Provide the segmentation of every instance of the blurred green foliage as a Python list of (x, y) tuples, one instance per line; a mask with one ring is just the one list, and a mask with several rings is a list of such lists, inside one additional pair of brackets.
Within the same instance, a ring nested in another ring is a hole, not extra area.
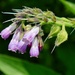
[[(54, 75), (60, 75), (55, 72), (49, 69), (45, 68), (42, 66), (37, 65), (33, 64), (30, 63), (23, 60), (22, 60), (15, 58), (10, 57), (5, 55), (0, 55), (1, 60), (0, 61), (0, 67), (3, 72), (8, 75), (39, 75), (37, 74), (42, 75), (51, 75), (49, 74)], [(13, 65), (16, 64), (17, 63), (17, 65)], [(9, 63), (9, 61), (10, 61), (10, 62)], [(5, 67), (6, 67), (6, 68), (5, 69)], [(8, 72), (8, 70), (9, 70), (9, 71)], [(13, 72), (13, 73), (12, 74), (12, 72)]]
[[(71, 36), (70, 34), (68, 41), (65, 42), (58, 47), (57, 47), (53, 53), (53, 54), (50, 53), (54, 45), (55, 38), (51, 39), (48, 40), (44, 45), (44, 47), (42, 51), (41, 51), (38, 59), (36, 58), (30, 58), (29, 55), (29, 49), (28, 49), (26, 54), (23, 55), (18, 53), (9, 52), (8, 50), (8, 46), (10, 39), (11, 41), (11, 36), (9, 39), (5, 40), (3, 40), (0, 36), (0, 75), (39, 75), (37, 74), (42, 75), (75, 75), (75, 57), (74, 59), (75, 55), (75, 34), (74, 34), (75, 32), (73, 32)], [(68, 1), (64, 0), (0, 0), (0, 27), (0, 31), (4, 28), (8, 26), (12, 22), (8, 23), (2, 24), (2, 22), (11, 18), (15, 16), (9, 15), (5, 15), (1, 13), (3, 11), (13, 11), (11, 10), (17, 8), (21, 9), (23, 5), (24, 6), (33, 7), (37, 7), (43, 10), (47, 10), (47, 9), (52, 11), (56, 14), (55, 15), (62, 17), (62, 16), (65, 17), (75, 17), (75, 0), (66, 0)], [(42, 38), (46, 37), (49, 31), (49, 26), (45, 27), (43, 27), (45, 32), (45, 36)], [(72, 29), (70, 28), (66, 28), (68, 32), (69, 33), (70, 33)], [(35, 65), (38, 64), (40, 65)], [(8, 55), (10, 56), (7, 56)], [(15, 58), (16, 57), (18, 58)]]

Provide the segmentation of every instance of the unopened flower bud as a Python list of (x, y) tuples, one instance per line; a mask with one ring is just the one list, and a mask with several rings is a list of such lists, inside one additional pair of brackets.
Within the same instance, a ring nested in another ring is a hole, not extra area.
[(29, 24), (25, 26), (25, 30), (28, 31), (33, 27)]
[(22, 22), (22, 28), (26, 31), (28, 31), (32, 28), (30, 24), (29, 24), (25, 26), (24, 22), (23, 24)]
[(28, 18), (28, 22), (39, 22), (39, 19), (35, 18)]
[(46, 10), (48, 11), (43, 13), (44, 15), (45, 16), (52, 19), (55, 23), (56, 19), (56, 18), (54, 13), (48, 10)]
[(42, 10), (38, 8), (35, 8), (32, 10), (35, 15), (40, 14), (38, 13), (42, 13)]
[(55, 46), (58, 46), (62, 43), (68, 39), (68, 34), (66, 30), (65, 31), (65, 26), (63, 24), (62, 29), (57, 35), (56, 41), (55, 42)]
[(38, 36), (38, 43), (39, 45), (38, 46), (40, 51), (41, 51), (44, 45), (44, 43), (41, 36)]
[(60, 26), (55, 25), (54, 24), (51, 28), (50, 32), (48, 36), (48, 38), (51, 38), (57, 35), (61, 28)]
[(44, 33), (41, 27), (39, 31), (39, 36), (44, 36)]

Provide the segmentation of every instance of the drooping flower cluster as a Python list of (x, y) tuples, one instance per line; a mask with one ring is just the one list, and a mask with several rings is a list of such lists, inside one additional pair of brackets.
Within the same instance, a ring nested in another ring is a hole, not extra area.
[(56, 46), (58, 46), (68, 39), (68, 34), (65, 27), (70, 27), (75, 28), (75, 19), (69, 18), (69, 19), (62, 17), (60, 18), (54, 15), (54, 13), (48, 10), (47, 11), (43, 11), (38, 8), (34, 8), (24, 7), (24, 9), (20, 10), (22, 9), (14, 9), (12, 10), (16, 12), (15, 13), (9, 12), (2, 12), (5, 14), (12, 14), (16, 17), (14, 18), (13, 18), (4, 22), (5, 23), (10, 21), (14, 22), (13, 23), (3, 30), (2, 30), (0, 34), (2, 38), (6, 40), (12, 33), (13, 35), (13, 36), (8, 46), (8, 50), (10, 51), (17, 52), (17, 51), (21, 53), (22, 54), (24, 54), (26, 52), (26, 48), (29, 47), (30, 47), (30, 57), (38, 57), (39, 53), (41, 50), (43, 46), (43, 42), (42, 37), (44, 35), (42, 27), (43, 25), (48, 26), (46, 25), (51, 25), (50, 31), (47, 37), (44, 42), (48, 39), (55, 37), (53, 36), (57, 36), (57, 37), (55, 41), (55, 45), (51, 53), (53, 52)]
[[(38, 57), (39, 53), (39, 40), (41, 40), (37, 38), (39, 37), (40, 26), (34, 25), (36, 26), (32, 26), (34, 27), (29, 30), (23, 31), (21, 24), (18, 28), (17, 25), (18, 27), (17, 23), (13, 22), (12, 24), (3, 30), (2, 31), (0, 34), (3, 39), (7, 39), (11, 34), (14, 30), (14, 32), (13, 36), (8, 46), (8, 50), (11, 51), (15, 52), (18, 51), (23, 54), (26, 52), (26, 49), (28, 45), (32, 44), (30, 51), (30, 56), (33, 57)], [(27, 27), (27, 26), (26, 25), (26, 27)]]
[[(39, 24), (35, 23), (32, 24), (35, 26), (31, 26), (31, 24), (28, 22), (28, 23), (24, 23), (27, 22), (29, 20), (25, 21), (21, 19), (25, 19), (22, 17), (27, 17), (25, 16), (29, 15), (28, 13), (27, 15), (24, 13), (29, 12), (30, 13), (30, 11), (26, 9), (26, 10), (21, 11), (23, 12), (19, 12), (16, 14), (15, 15), (17, 19), (15, 21), (15, 19), (10, 21), (14, 22), (13, 23), (3, 30), (2, 30), (0, 34), (2, 38), (6, 40), (12, 33), (14, 33), (12, 38), (8, 46), (8, 50), (10, 51), (17, 52), (17, 51), (21, 53), (22, 54), (24, 54), (26, 51), (27, 45), (29, 47), (30, 44), (30, 57), (38, 57), (39, 53), (39, 50), (40, 52), (42, 45), (43, 47), (43, 43), (40, 43), (43, 42), (43, 41), (40, 42), (40, 40), (42, 40), (42, 38), (41, 37), (43, 36), (40, 35), (41, 31), (41, 26)], [(29, 25), (27, 24), (29, 23)], [(28, 25), (25, 25), (26, 24)]]

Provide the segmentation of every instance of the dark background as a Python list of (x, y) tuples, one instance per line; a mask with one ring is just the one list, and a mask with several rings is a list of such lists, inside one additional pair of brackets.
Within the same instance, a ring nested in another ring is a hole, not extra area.
[[(10, 41), (12, 36), (6, 40), (3, 40), (0, 36), (0, 54), (3, 54), (18, 57), (16, 58), (20, 58), (28, 61), (34, 63), (40, 64), (44, 66), (52, 69), (57, 72), (62, 74), (63, 75), (75, 75), (75, 71), (74, 73), (75, 67), (75, 32), (74, 32), (70, 35), (69, 36), (69, 37), (67, 41), (62, 44), (58, 47), (57, 46), (55, 50), (52, 55), (51, 53), (50, 53), (54, 45), (55, 39), (56, 38), (53, 38), (47, 41), (44, 45), (44, 47), (42, 51), (41, 51), (38, 59), (36, 58), (30, 58), (29, 55), (28, 50), (27, 53), (23, 55), (21, 54), (10, 52), (8, 50), (8, 45)], [(75, 17), (75, 15), (68, 11), (64, 6), (59, 0), (0, 0), (0, 31), (6, 27), (11, 24), (11, 22), (3, 24), (2, 22), (6, 20), (10, 19), (15, 16), (11, 15), (5, 15), (1, 13), (3, 11), (12, 12), (12, 9), (20, 9), (24, 8), (21, 6), (35, 7), (39, 8), (45, 11), (47, 10), (47, 9), (52, 11), (54, 12), (56, 16), (61, 17)], [(44, 27), (45, 32), (45, 36), (43, 37), (46, 37), (48, 33), (48, 29), (49, 30), (47, 26), (45, 29)], [(72, 29), (73, 28), (67, 28), (68, 33), (70, 33)], [(67, 0), (72, 2), (75, 3), (75, 0)]]

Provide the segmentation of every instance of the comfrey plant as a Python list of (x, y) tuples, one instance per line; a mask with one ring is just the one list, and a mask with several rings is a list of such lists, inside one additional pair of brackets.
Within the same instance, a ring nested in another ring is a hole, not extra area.
[(2, 38), (6, 40), (12, 33), (13, 35), (13, 36), (8, 46), (8, 50), (10, 51), (17, 52), (17, 51), (21, 53), (22, 54), (24, 54), (26, 52), (26, 48), (29, 47), (30, 47), (30, 57), (38, 57), (41, 50), (44, 45), (42, 38), (42, 37), (44, 34), (42, 27), (43, 25), (47, 26), (45, 25), (51, 25), (50, 31), (47, 37), (44, 42), (48, 39), (55, 37), (53, 36), (57, 36), (57, 37), (55, 41), (55, 45), (51, 53), (54, 51), (55, 47), (60, 45), (62, 43), (68, 39), (68, 34), (65, 28), (66, 27), (70, 27), (75, 28), (75, 24), (74, 23), (75, 19), (71, 18), (67, 18), (69, 19), (62, 17), (61, 18), (54, 15), (54, 13), (48, 10), (46, 11), (42, 11), (42, 10), (38, 8), (33, 8), (25, 7), (22, 9), (14, 9), (12, 10), (16, 12), (15, 13), (9, 12), (2, 12), (5, 14), (12, 14), (16, 17), (14, 18), (13, 18), (4, 22), (4, 23), (7, 22), (12, 21), (12, 24), (8, 26), (8, 27), (3, 30), (2, 30), (0, 34)]

